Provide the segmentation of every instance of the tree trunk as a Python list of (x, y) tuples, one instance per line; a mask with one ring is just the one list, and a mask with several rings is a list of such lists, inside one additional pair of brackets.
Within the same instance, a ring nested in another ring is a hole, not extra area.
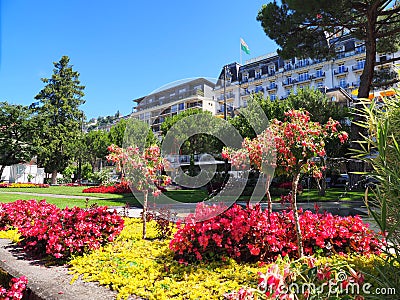
[(372, 83), (376, 58), (376, 45), (375, 30), (377, 18), (377, 9), (374, 4), (367, 13), (368, 23), (366, 30), (366, 38), (365, 42), (366, 50), (366, 55), (365, 66), (362, 74), (360, 78), (360, 86), (358, 92), (358, 98), (368, 98), (370, 89)]
[(54, 170), (52, 171), (51, 184), (57, 184), (57, 172), (58, 174), (57, 170)]
[(299, 257), (303, 257), (304, 256), (302, 240), (302, 234), (300, 226), (299, 219), (297, 204), (297, 193), (298, 185), (300, 177), (300, 173), (294, 174), (294, 175), (292, 183), (292, 208), (294, 215), (295, 228), (297, 237), (298, 251)]
[(0, 170), (0, 180), (1, 182), (1, 178), (6, 166), (5, 165), (1, 165)]
[(142, 238), (145, 239), (146, 239), (146, 232), (147, 214), (148, 196), (148, 191), (146, 190), (143, 192), (144, 194), (143, 210), (142, 212), (143, 230)]
[(272, 212), (272, 201), (271, 196), (269, 190), (270, 176), (267, 176), (266, 185), (266, 193), (268, 209), (268, 220), (270, 223), (270, 216)]

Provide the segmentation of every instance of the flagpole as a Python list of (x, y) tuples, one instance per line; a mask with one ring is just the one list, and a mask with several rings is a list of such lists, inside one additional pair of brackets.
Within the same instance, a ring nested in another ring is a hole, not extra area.
[(241, 45), (241, 41), (239, 41), (239, 45), (240, 59), (240, 65), (242, 65), (242, 52)]

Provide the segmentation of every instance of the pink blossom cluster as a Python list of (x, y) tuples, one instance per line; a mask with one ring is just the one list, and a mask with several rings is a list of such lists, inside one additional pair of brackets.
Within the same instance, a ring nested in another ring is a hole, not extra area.
[[(273, 261), (280, 255), (293, 258), (298, 257), (293, 211), (273, 212), (268, 219), (268, 211), (262, 211), (259, 205), (252, 207), (243, 208), (235, 204), (234, 206), (222, 213), (208, 220), (196, 222), (192, 215), (187, 217), (184, 224), (178, 223), (178, 229), (170, 243), (170, 249), (175, 252), (175, 258), (183, 262), (208, 259), (216, 256), (233, 258), (238, 261)], [(381, 243), (374, 232), (357, 216), (340, 217), (327, 213), (315, 213), (299, 210), (300, 227), (303, 234), (303, 244), (305, 253), (311, 255), (318, 249), (322, 249), (326, 253), (347, 253), (351, 251), (362, 254), (379, 253), (381, 248)], [(207, 209), (203, 206), (199, 209), (205, 214)]]
[(10, 287), (8, 290), (5, 288), (0, 286), (0, 299), (3, 300), (18, 300), (23, 298), (24, 294), (24, 292), (26, 289), (28, 281), (26, 277), (22, 276), (18, 278), (12, 278), (10, 283)]
[(265, 273), (258, 272), (258, 289), (241, 288), (237, 291), (224, 295), (226, 300), (243, 300), (266, 299), (285, 299), (289, 300), (302, 299), (342, 299), (340, 295), (347, 299), (364, 300), (363, 296), (359, 295), (356, 288), (352, 294), (346, 292), (346, 288), (349, 284), (361, 286), (364, 281), (364, 275), (349, 266), (345, 268), (338, 268), (327, 263), (319, 265), (315, 264), (316, 259), (312, 257), (305, 257), (294, 263), (287, 262), (283, 264), (272, 263)]
[(3, 230), (9, 227), (17, 228), (22, 237), (21, 243), (27, 251), (35, 254), (42, 255), (45, 253), (56, 258), (65, 258), (74, 253), (82, 253), (88, 250), (96, 249), (107, 242), (113, 241), (118, 234), (122, 231), (124, 223), (122, 218), (115, 212), (109, 212), (105, 206), (87, 209), (82, 209), (77, 207), (67, 208), (61, 210), (54, 205), (47, 203), (43, 200), (39, 202), (32, 200), (18, 200), (11, 203), (1, 204), (0, 209), (0, 225)]
[(155, 145), (146, 148), (142, 151), (137, 147), (133, 147), (121, 148), (115, 145), (112, 145), (107, 148), (110, 153), (106, 158), (110, 161), (116, 163), (118, 170), (123, 170), (126, 176), (128, 181), (134, 183), (134, 187), (139, 191), (145, 191), (152, 190), (154, 196), (158, 196), (161, 192), (154, 183), (162, 181), (167, 186), (171, 181), (170, 177), (159, 175), (163, 169), (166, 162), (161, 156), (161, 152), (159, 147)]

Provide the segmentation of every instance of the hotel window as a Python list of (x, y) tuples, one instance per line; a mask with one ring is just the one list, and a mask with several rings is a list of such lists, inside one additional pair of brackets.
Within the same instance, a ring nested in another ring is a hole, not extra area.
[(346, 72), (346, 68), (344, 64), (340, 65), (338, 67), (338, 73), (342, 73)]
[(186, 88), (182, 88), (184, 89), (180, 89), (179, 92), (179, 93), (183, 93), (186, 92)]
[(365, 63), (365, 59), (363, 60), (358, 60), (357, 63), (357, 69), (364, 69)]
[(176, 104), (177, 105), (172, 105), (171, 108), (171, 112), (174, 113), (178, 111), (178, 105)]
[(262, 73), (261, 69), (257, 69), (259, 70), (256, 70), (255, 74), (255, 78), (257, 79), (261, 78), (261, 73)]
[(292, 69), (292, 65), (291, 60), (287, 60), (286, 62), (285, 60), (285, 70), (288, 70)]
[(185, 106), (185, 104), (184, 103), (180, 103), (179, 106), (179, 110), (184, 110)]
[(340, 87), (344, 88), (348, 87), (347, 86), (346, 78), (340, 78), (339, 85)]
[(275, 101), (277, 98), (276, 94), (271, 94), (270, 96), (270, 100), (273, 101)]
[(317, 78), (325, 76), (324, 75), (324, 74), (322, 70), (323, 69), (319, 69), (317, 70), (316, 71), (316, 76)]
[(319, 81), (318, 83), (317, 81), (317, 88), (321, 88), (324, 87), (324, 82), (323, 81)]
[(248, 81), (248, 78), (249, 74), (247, 73), (243, 73), (243, 80), (241, 81), (246, 82)]
[(299, 82), (305, 81), (309, 79), (309, 75), (308, 72), (304, 72), (306, 73), (300, 73), (298, 78)]
[(269, 73), (270, 75), (274, 75), (275, 73), (275, 65), (270, 65), (269, 68)]

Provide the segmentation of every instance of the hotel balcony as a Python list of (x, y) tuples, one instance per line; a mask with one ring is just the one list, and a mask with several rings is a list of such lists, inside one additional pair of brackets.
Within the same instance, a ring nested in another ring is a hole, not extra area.
[(289, 80), (287, 79), (281, 83), (283, 84), (281, 85), (286, 86), (290, 86), (296, 83), (298, 81), (294, 79)]
[(348, 83), (344, 84), (336, 85), (335, 88), (341, 88), (346, 89), (350, 87), (350, 85), (351, 84)]
[(326, 77), (325, 76), (325, 72), (321, 72), (319, 73), (315, 73), (315, 75), (313, 75), (315, 79), (320, 78)]
[(353, 65), (352, 67), (352, 71), (356, 72), (360, 72), (361, 73), (364, 69), (364, 65), (360, 65), (356, 64), (358, 65)]
[(306, 61), (301, 63), (296, 63), (295, 66), (296, 70), (298, 68), (302, 68), (310, 65), (310, 61)]
[(347, 74), (348, 72), (348, 67), (343, 67), (345, 68), (342, 68), (334, 70), (334, 75), (338, 75)]
[(306, 75), (308, 76), (298, 77), (297, 82), (300, 83), (310, 82), (313, 78), (314, 80), (314, 76), (312, 75)]
[(277, 88), (277, 84), (276, 83), (272, 83), (270, 84), (266, 87), (267, 91), (276, 90)]

